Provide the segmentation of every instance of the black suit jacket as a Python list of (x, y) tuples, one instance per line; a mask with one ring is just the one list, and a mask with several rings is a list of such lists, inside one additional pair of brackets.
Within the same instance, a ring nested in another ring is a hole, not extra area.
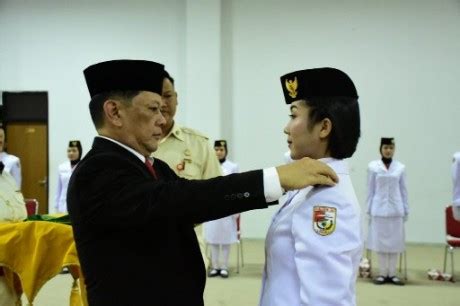
[(239, 212), (267, 207), (264, 196), (262, 171), (254, 171), (206, 180), (194, 181), (180, 178), (161, 160), (156, 159), (154, 165), (159, 178), (155, 180), (138, 157), (119, 145), (103, 138), (96, 137), (92, 148), (74, 171), (70, 180), (67, 198), (68, 206), (79, 256), (85, 278), (90, 306), (138, 306), (142, 305), (175, 306), (185, 305), (190, 306), (203, 305), (203, 294), (206, 278), (202, 259), (194, 230), (193, 224), (219, 218)]

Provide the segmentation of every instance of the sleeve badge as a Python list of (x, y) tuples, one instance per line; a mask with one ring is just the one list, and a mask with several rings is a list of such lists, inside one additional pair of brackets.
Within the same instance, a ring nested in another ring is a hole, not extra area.
[(313, 228), (316, 233), (322, 236), (326, 236), (331, 234), (335, 231), (336, 225), (336, 219), (337, 209), (333, 207), (323, 206), (313, 206)]

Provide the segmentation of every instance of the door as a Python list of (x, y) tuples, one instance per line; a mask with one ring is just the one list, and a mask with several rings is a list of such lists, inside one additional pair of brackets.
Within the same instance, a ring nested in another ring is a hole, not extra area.
[(38, 200), (39, 204), (39, 214), (44, 214), (48, 213), (48, 151), (47, 126), (45, 123), (9, 122), (7, 128), (7, 149), (9, 153), (17, 156), (21, 159), (22, 173), (22, 192), (25, 198), (34, 198)]

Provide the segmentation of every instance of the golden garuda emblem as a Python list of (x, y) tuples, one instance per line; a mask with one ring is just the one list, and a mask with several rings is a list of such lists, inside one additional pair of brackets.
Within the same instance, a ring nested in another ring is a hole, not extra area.
[(297, 91), (298, 85), (297, 77), (295, 77), (294, 80), (290, 80), (286, 79), (285, 81), (285, 85), (288, 92), (289, 92), (289, 96), (292, 98), (296, 98), (298, 93)]

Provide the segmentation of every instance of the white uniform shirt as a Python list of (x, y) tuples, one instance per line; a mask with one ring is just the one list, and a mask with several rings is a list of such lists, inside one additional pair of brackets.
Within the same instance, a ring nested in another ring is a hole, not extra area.
[(377, 160), (369, 163), (368, 170), (368, 180), (367, 213), (374, 217), (406, 217), (409, 213), (408, 197), (407, 193), (406, 180), (405, 165), (396, 160), (392, 161), (388, 170), (381, 160)]
[(452, 173), (453, 183), (453, 202), (452, 202), (454, 217), (455, 219), (460, 221), (460, 152), (456, 152), (453, 157)]
[(0, 152), (0, 160), (4, 163), (5, 167), (4, 170), (13, 176), (19, 189), (21, 189), (22, 177), (21, 172), (21, 168), (20, 159), (16, 156), (9, 154), (6, 152)]
[(67, 213), (67, 204), (66, 200), (69, 181), (74, 168), (71, 167), (70, 160), (60, 164), (58, 168), (58, 182), (55, 200), (55, 209), (57, 213)]
[(260, 306), (348, 306), (355, 305), (355, 286), (358, 267), (362, 251), (362, 234), (360, 222), (360, 209), (349, 174), (346, 160), (322, 159), (339, 175), (339, 183), (333, 187), (305, 188), (301, 190), (288, 192), (286, 202), (274, 216), (266, 237), (265, 254), (266, 258), (260, 302)]
[[(229, 216), (216, 220), (211, 221), (204, 223), (204, 237), (206, 242), (212, 244), (231, 244), (237, 242), (237, 229), (236, 218), (237, 214), (232, 216)], [(223, 174), (226, 175), (239, 172), (239, 168), (237, 164), (227, 159), (221, 166)]]

